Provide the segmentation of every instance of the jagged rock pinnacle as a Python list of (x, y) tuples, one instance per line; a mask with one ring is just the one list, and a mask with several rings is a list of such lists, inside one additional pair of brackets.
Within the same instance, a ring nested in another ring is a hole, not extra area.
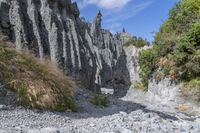
[(99, 11), (96, 16), (92, 24), (91, 30), (91, 34), (93, 35), (97, 35), (97, 37), (100, 33), (101, 26), (102, 18), (101, 19), (102, 15), (100, 11)]

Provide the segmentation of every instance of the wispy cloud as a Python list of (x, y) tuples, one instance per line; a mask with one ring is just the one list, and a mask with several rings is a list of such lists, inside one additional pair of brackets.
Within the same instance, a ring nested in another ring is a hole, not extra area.
[(73, 0), (76, 1), (78, 4), (80, 6), (78, 7), (82, 9), (88, 6), (89, 5), (95, 5), (102, 8), (107, 9), (111, 9), (122, 8), (128, 4), (131, 0)]
[(135, 2), (131, 2), (131, 3), (121, 10), (113, 10), (108, 13), (107, 14), (107, 10), (104, 14), (103, 12), (104, 17), (104, 21), (103, 22), (106, 27), (107, 28), (108, 28), (114, 33), (118, 31), (122, 30), (123, 27), (120, 26), (122, 26), (121, 22), (122, 23), (132, 18), (150, 6), (155, 0), (150, 0), (145, 2), (138, 4), (133, 3)]
[(106, 18), (108, 15), (108, 19), (104, 21), (106, 22), (104, 23), (108, 23), (115, 22), (124, 21), (133, 17), (145, 9), (153, 3), (155, 1), (147, 1), (149, 2), (145, 2), (141, 4), (137, 5), (130, 5), (132, 6), (125, 9), (126, 10), (121, 10), (112, 14), (107, 15)]

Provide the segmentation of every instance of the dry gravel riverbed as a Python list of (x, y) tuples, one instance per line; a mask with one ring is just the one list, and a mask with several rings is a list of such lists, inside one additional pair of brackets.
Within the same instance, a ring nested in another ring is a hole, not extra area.
[(0, 105), (0, 133), (13, 133), (17, 132), (22, 133), (82, 133), (147, 133), (162, 133), (166, 132), (171, 133), (189, 133), (187, 132), (196, 133), (200, 133), (200, 118), (193, 116), (187, 116), (181, 113), (166, 113), (148, 109), (147, 107), (131, 102), (124, 101), (116, 98), (110, 97), (111, 104), (108, 108), (104, 108), (96, 107), (87, 102), (88, 93), (80, 92), (77, 98), (80, 103), (83, 112), (76, 113), (66, 112), (56, 112), (26, 109), (21, 107), (16, 107), (13, 105), (6, 105), (4, 104)]

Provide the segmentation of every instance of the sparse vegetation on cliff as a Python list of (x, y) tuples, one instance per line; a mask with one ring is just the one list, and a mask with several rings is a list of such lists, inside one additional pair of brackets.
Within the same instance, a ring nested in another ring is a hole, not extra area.
[(73, 98), (74, 92), (74, 84), (73, 80), (66, 76), (53, 64), (49, 62), (44, 60), (42, 61), (34, 57), (26, 52), (16, 52), (15, 49), (7, 45), (5, 41), (0, 40), (0, 82), (4, 84), (8, 88), (13, 91), (18, 95), (18, 102), (20, 105), (27, 106), (32, 108), (47, 109), (51, 109), (59, 111), (64, 111), (69, 110), (76, 111), (77, 107)]
[[(140, 54), (139, 61), (141, 68), (141, 75), (142, 81), (147, 87), (148, 83), (148, 80), (154, 72), (156, 77), (162, 77), (160, 78), (169, 77), (175, 81), (180, 82), (185, 82), (184, 88), (189, 88), (187, 92), (197, 92), (191, 90), (192, 88), (197, 89), (196, 84), (197, 82), (192, 81), (198, 81), (200, 77), (200, 0), (182, 0), (170, 11), (169, 18), (161, 27), (159, 32), (156, 33), (154, 45), (152, 49), (142, 51)], [(156, 75), (156, 73), (158, 74), (162, 73), (162, 76)]]
[(144, 40), (144, 39), (140, 37), (136, 38), (138, 37), (134, 37), (130, 39), (124, 44), (124, 47), (128, 47), (128, 46), (132, 45), (138, 48), (139, 48), (150, 45), (150, 43), (146, 40)]

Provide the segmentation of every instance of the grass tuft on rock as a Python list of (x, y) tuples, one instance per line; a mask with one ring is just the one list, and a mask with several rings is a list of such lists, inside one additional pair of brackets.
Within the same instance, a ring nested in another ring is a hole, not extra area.
[(46, 60), (42, 60), (38, 59), (30, 54), (26, 52), (15, 52), (15, 48), (8, 46), (9, 42), (2, 41), (0, 38), (0, 82), (4, 84), (7, 88), (15, 92), (18, 96), (18, 104), (23, 106), (27, 106), (32, 108), (45, 109), (52, 109), (58, 111), (67, 111), (65, 110), (77, 111), (77, 106), (73, 97), (75, 92), (74, 88), (74, 81), (70, 78), (65, 76), (62, 71), (58, 69), (56, 65)]

